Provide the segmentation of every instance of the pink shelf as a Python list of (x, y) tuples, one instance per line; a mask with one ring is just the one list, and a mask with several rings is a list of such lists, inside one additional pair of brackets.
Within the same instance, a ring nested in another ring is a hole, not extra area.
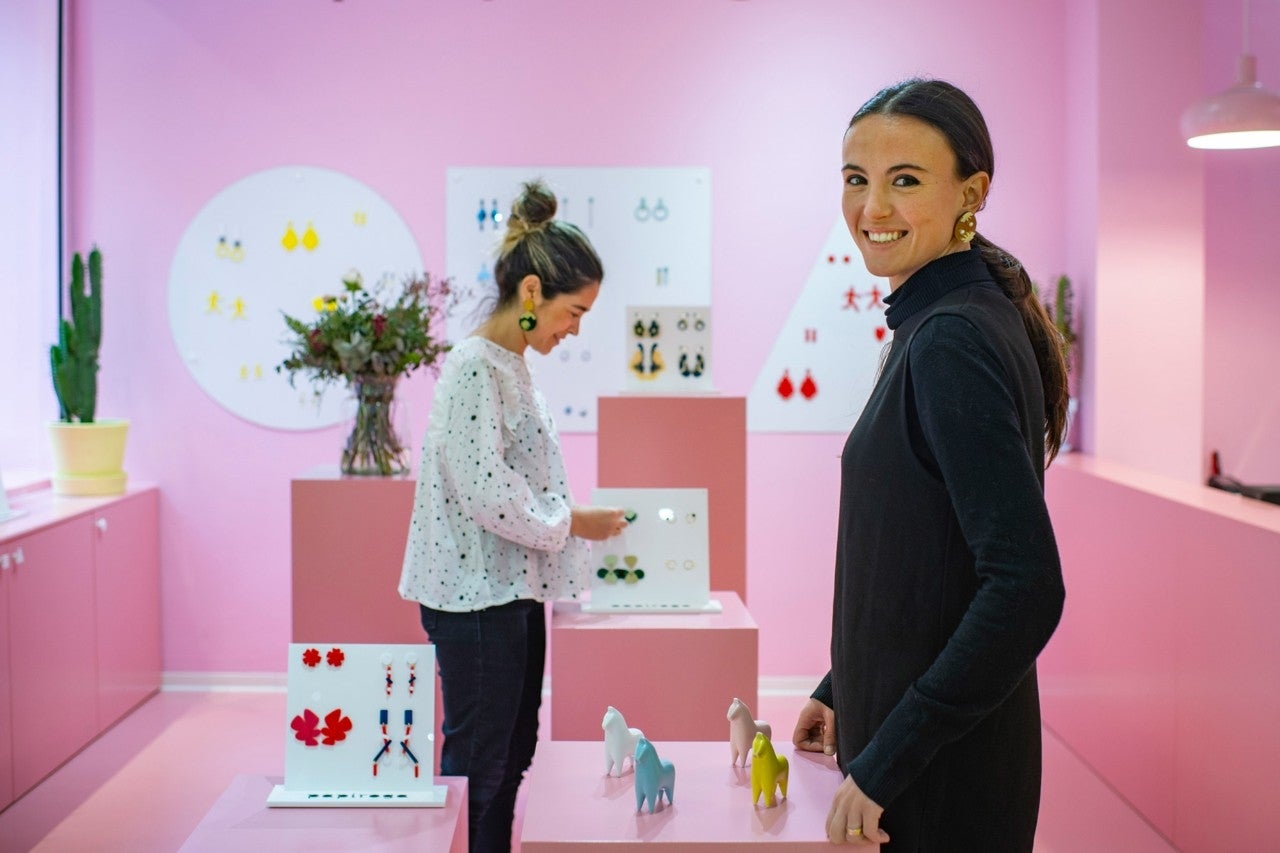
[(540, 741), (527, 782), (528, 796), (521, 835), (521, 853), (583, 853), (606, 846), (609, 851), (628, 851), (654, 847), (669, 853), (699, 851), (781, 851), (830, 850), (824, 824), (834, 793), (842, 778), (833, 758), (809, 753), (793, 754), (791, 743), (775, 742), (776, 751), (790, 762), (788, 797), (773, 808), (752, 804), (750, 768), (731, 767), (726, 723), (720, 715), (725, 738), (722, 742), (654, 742), (661, 759), (676, 765), (675, 801), (669, 808), (665, 800), (655, 814), (635, 811), (634, 774), (629, 770), (620, 779), (605, 776), (602, 742)]
[(437, 783), (448, 786), (446, 806), (438, 808), (267, 808), (266, 800), (274, 785), (282, 783), (282, 778), (257, 775), (238, 775), (179, 849), (188, 853), (251, 850), (313, 853), (320, 850), (362, 850), (467, 853), (467, 781), (460, 777), (437, 777)]
[[(736, 592), (712, 592), (712, 598), (722, 603), (722, 614), (584, 614), (579, 603), (559, 602), (553, 606), (550, 631), (551, 737), (555, 740), (602, 740), (601, 722), (606, 708), (611, 705), (623, 712), (629, 726), (641, 729), (653, 740), (716, 740), (727, 737), (726, 711), (735, 697), (756, 711), (758, 695), (758, 627)], [(672, 688), (679, 690), (679, 701), (672, 700)]]

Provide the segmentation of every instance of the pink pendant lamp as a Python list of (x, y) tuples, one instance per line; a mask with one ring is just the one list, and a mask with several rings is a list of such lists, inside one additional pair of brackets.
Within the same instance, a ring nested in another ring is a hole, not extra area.
[(1195, 103), (1184, 112), (1181, 123), (1183, 135), (1190, 147), (1205, 149), (1241, 149), (1280, 146), (1280, 97), (1262, 87), (1256, 80), (1256, 61), (1248, 47), (1249, 15), (1248, 0), (1244, 1), (1244, 49), (1238, 61), (1236, 86)]

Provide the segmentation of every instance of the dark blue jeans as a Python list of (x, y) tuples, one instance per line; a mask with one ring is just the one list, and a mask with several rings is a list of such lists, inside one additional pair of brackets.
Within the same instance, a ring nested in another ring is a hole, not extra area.
[(546, 647), (545, 609), (541, 602), (522, 600), (473, 612), (446, 612), (420, 606), (422, 624), (435, 649), (443, 700), (441, 776), (467, 776), (469, 792), (469, 836), (471, 853), (510, 850), (515, 800), (524, 773), (530, 765), (536, 746)]

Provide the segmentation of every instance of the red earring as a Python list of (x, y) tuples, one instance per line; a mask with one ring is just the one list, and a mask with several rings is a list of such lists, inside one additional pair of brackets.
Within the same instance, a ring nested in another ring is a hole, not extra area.
[(326, 659), (329, 666), (336, 668), (340, 668), (345, 659), (345, 655), (340, 648), (334, 647), (326, 653)]
[(315, 667), (319, 664), (321, 657), (317, 649), (313, 648), (308, 648), (303, 652), (301, 660), (303, 664), (311, 668)]

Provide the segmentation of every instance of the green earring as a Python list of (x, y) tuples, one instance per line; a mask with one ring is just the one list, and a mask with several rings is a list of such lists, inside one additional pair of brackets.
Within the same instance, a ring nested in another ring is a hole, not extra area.
[(530, 299), (526, 299), (523, 303), (524, 312), (518, 317), (518, 323), (521, 329), (525, 332), (529, 332), (535, 329), (537, 324), (537, 318), (534, 312), (534, 302)]

